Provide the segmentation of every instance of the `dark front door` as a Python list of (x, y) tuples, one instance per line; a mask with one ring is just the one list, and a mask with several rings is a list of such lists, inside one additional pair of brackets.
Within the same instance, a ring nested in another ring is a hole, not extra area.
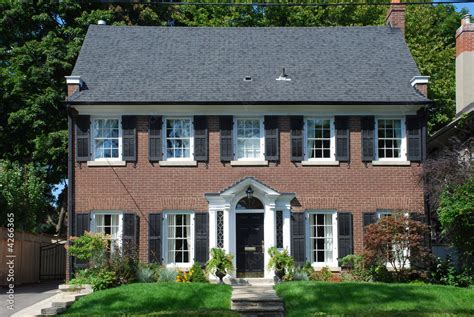
[(264, 221), (264, 213), (237, 213), (236, 216), (237, 255), (237, 277), (263, 277), (264, 273), (264, 256), (263, 252), (264, 236), (264, 229), (263, 225)]

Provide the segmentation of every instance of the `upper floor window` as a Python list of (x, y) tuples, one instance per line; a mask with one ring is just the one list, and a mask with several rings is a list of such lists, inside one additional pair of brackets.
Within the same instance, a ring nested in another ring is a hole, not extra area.
[(165, 152), (166, 159), (189, 160), (193, 160), (193, 137), (192, 120), (189, 118), (165, 118), (166, 123), (165, 136), (166, 140), (165, 145)]
[(399, 160), (406, 160), (406, 147), (405, 132), (403, 120), (399, 119), (378, 119), (376, 122), (376, 140), (375, 144), (376, 146), (376, 159)]
[(306, 139), (305, 160), (334, 160), (334, 137), (333, 120), (328, 118), (307, 118), (305, 127), (306, 127), (305, 135)]
[(92, 121), (93, 145), (93, 151), (92, 151), (94, 159), (99, 160), (104, 160), (108, 159), (115, 160), (121, 160), (121, 136), (120, 121), (119, 119), (97, 118)]
[(235, 159), (238, 160), (264, 160), (264, 153), (263, 120), (260, 118), (236, 118), (234, 126), (236, 127), (235, 131), (236, 135), (235, 154), (236, 152)]

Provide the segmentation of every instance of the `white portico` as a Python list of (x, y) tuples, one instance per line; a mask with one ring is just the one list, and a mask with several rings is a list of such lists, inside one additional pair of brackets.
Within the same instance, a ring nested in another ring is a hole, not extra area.
[(221, 247), (234, 256), (235, 275), (249, 273), (255, 274), (250, 276), (271, 278), (274, 274), (266, 269), (269, 259), (267, 251), (270, 247), (275, 246), (282, 248), (287, 248), (290, 252), (290, 220), (291, 200), (295, 197), (295, 193), (280, 193), (252, 177), (247, 177), (219, 193), (210, 193), (204, 194), (209, 203), (209, 238), (210, 248)]

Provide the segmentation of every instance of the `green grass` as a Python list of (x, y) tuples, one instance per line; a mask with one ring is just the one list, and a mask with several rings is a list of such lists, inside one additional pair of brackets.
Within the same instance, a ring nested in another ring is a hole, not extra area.
[(366, 283), (328, 283), (307, 281), (309, 282), (293, 282), (283, 283), (275, 287), (278, 295), (283, 298), (286, 312), (288, 317), (336, 315), (343, 316), (449, 316), (453, 315), (474, 316), (474, 288), (466, 289), (445, 286), (429, 285)]
[(68, 316), (125, 316), (130, 315), (165, 316), (169, 317), (174, 316), (215, 316), (236, 317), (238, 315), (230, 311), (231, 286), (199, 283), (171, 283), (136, 283), (96, 292), (80, 299), (73, 304), (63, 315)]

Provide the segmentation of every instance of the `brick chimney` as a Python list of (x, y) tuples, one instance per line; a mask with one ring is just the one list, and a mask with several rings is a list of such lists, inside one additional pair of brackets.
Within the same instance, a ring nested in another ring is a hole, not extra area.
[(456, 32), (456, 116), (473, 108), (472, 104), (474, 103), (474, 25), (471, 21), (470, 15), (465, 15), (461, 21), (461, 25)]
[(83, 82), (80, 76), (65, 76), (67, 85), (67, 96), (69, 97), (73, 95), (76, 91), (80, 91), (82, 89), (83, 83)]
[(385, 24), (393, 28), (400, 28), (400, 29), (404, 35), (405, 33), (405, 9), (406, 9), (404, 4), (400, 4), (400, 0), (391, 0), (391, 4), (388, 11), (387, 15), (385, 19)]

